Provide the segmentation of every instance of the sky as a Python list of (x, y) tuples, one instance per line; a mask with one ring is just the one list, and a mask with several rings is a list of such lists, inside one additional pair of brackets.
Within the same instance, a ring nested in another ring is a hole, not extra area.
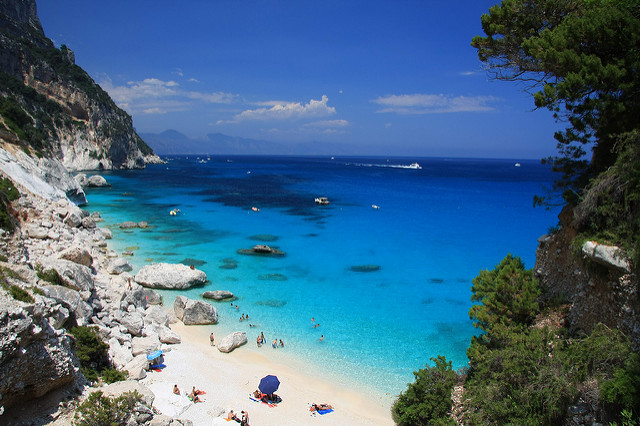
[(548, 110), (535, 110), (532, 96), (519, 83), (490, 80), (470, 43), (473, 36), (483, 34), (479, 17), (497, 2), (489, 0), (461, 0), (454, 2), (423, 0), (244, 0), (121, 0), (99, 1), (75, 0), (37, 0), (38, 14), (45, 33), (58, 46), (64, 44), (74, 51), (77, 64), (87, 71), (133, 119), (135, 129), (141, 133), (160, 133), (171, 128), (198, 140), (211, 132), (283, 143), (326, 142), (343, 145), (360, 154), (419, 156), (537, 159), (556, 154), (554, 132), (560, 128)]

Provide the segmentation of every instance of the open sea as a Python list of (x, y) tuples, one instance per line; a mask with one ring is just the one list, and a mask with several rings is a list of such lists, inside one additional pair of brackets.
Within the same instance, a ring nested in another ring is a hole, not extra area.
[[(475, 330), (468, 316), (472, 281), (481, 269), (492, 269), (509, 253), (520, 256), (529, 268), (534, 267), (537, 238), (557, 223), (558, 211), (532, 207), (533, 196), (550, 186), (555, 175), (535, 160), (510, 160), (415, 158), (194, 156), (165, 158), (168, 164), (148, 166), (145, 170), (101, 172), (112, 187), (87, 189), (88, 211), (99, 211), (115, 237), (108, 246), (120, 254), (129, 249), (135, 254), (128, 258), (136, 272), (148, 262), (191, 263), (208, 274), (210, 284), (185, 291), (161, 291), (168, 307), (178, 294), (198, 299), (205, 290), (229, 290), (237, 296), (238, 311), (228, 303), (211, 302), (218, 308), (219, 325), (206, 326), (218, 340), (231, 331), (247, 331), (248, 344), (238, 350), (258, 351), (278, 362), (286, 362), (303, 371), (351, 386), (360, 386), (377, 395), (393, 397), (414, 380), (413, 372), (438, 355), (445, 355), (457, 369), (467, 365), (466, 349)], [(237, 250), (251, 247), (263, 243), (287, 252), (285, 257), (271, 258), (238, 254)], [(149, 222), (149, 229), (121, 230), (117, 225), (126, 220)], [(255, 342), (260, 331), (264, 332), (268, 344), (258, 349)], [(281, 338), (286, 347), (273, 350), (270, 341)], [(328, 196), (330, 205), (316, 205), (315, 197)], [(406, 168), (417, 161), (422, 169)], [(249, 315), (249, 321), (238, 321), (242, 314)], [(170, 215), (171, 209), (179, 209), (178, 215)]]

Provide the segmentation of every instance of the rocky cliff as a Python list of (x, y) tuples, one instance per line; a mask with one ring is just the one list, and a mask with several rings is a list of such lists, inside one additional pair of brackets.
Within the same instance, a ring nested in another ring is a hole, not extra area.
[(591, 241), (580, 243), (576, 237), (580, 230), (581, 205), (576, 208), (565, 207), (559, 217), (562, 225), (559, 231), (551, 235), (541, 237), (537, 255), (535, 270), (542, 287), (544, 297), (548, 302), (568, 304), (566, 324), (572, 333), (590, 333), (595, 325), (602, 323), (611, 328), (621, 329), (630, 339), (634, 350), (640, 350), (640, 299), (638, 293), (638, 279), (633, 267), (620, 248)]
[(82, 170), (142, 168), (149, 162), (159, 162), (158, 158), (133, 129), (131, 117), (115, 105), (108, 95), (96, 84), (86, 72), (76, 65), (73, 52), (64, 45), (59, 50), (45, 35), (37, 15), (35, 0), (12, 0), (0, 2), (0, 96), (0, 142), (17, 146), (24, 151), (41, 158), (51, 158), (59, 160), (69, 171)]

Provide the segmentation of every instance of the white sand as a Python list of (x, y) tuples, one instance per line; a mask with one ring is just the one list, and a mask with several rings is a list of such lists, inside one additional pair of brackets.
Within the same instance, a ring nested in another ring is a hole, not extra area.
[[(209, 344), (208, 327), (186, 326), (178, 322), (170, 327), (182, 337), (182, 344), (165, 346), (171, 350), (165, 353), (165, 368), (160, 372), (150, 372), (142, 382), (150, 388), (156, 396), (153, 406), (167, 415), (193, 421), (195, 425), (214, 424), (237, 425), (224, 419), (231, 408), (240, 416), (240, 410), (248, 411), (251, 425), (393, 425), (388, 402), (381, 400), (379, 396), (370, 395), (340, 386), (277, 362), (262, 354), (240, 347), (225, 355)], [(261, 378), (269, 374), (277, 375), (281, 383), (277, 393), (284, 400), (275, 407), (249, 400), (249, 394), (256, 389)], [(308, 408), (310, 403), (328, 403), (334, 407), (334, 411), (324, 415), (312, 415)], [(195, 404), (189, 401), (186, 395), (194, 387), (207, 393), (201, 397), (205, 402)], [(172, 394), (172, 390), (175, 383), (183, 393), (180, 397)]]

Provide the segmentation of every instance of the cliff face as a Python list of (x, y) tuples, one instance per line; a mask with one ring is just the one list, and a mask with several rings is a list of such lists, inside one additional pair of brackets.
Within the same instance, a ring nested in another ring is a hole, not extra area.
[(0, 107), (0, 139), (5, 143), (11, 143), (42, 157), (52, 157), (60, 160), (68, 170), (89, 170), (135, 168), (143, 168), (146, 163), (160, 161), (134, 130), (131, 117), (115, 105), (108, 95), (96, 84), (86, 72), (76, 65), (73, 52), (64, 46), (59, 49), (45, 36), (36, 12), (36, 0), (13, 0), (0, 3), (0, 93), (3, 97)]
[[(542, 238), (538, 249), (535, 270), (542, 287), (544, 296), (548, 300), (559, 300), (570, 305), (567, 320), (569, 331), (590, 333), (596, 324), (602, 323), (611, 328), (617, 328), (624, 332), (631, 340), (634, 350), (640, 350), (640, 299), (638, 293), (638, 279), (634, 269), (624, 261), (624, 253), (618, 258), (611, 256), (611, 261), (604, 261), (596, 256), (595, 250), (587, 250), (585, 246), (576, 248), (574, 240), (579, 228), (578, 210), (566, 207), (560, 215), (561, 230), (550, 236)], [(599, 246), (618, 254), (617, 247)]]

